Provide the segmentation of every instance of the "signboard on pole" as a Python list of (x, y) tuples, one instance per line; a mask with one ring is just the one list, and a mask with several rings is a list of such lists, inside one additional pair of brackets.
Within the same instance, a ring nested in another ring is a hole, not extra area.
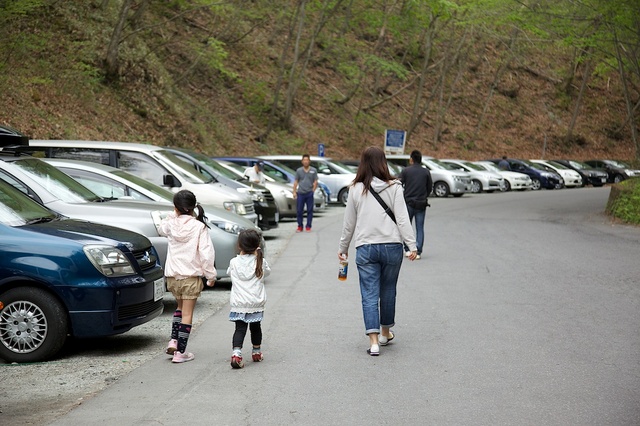
[(323, 157), (325, 156), (325, 147), (323, 143), (319, 143), (318, 146), (318, 156)]
[(386, 154), (403, 154), (405, 145), (406, 131), (401, 130), (397, 130), (387, 129), (385, 132), (385, 141), (384, 150)]

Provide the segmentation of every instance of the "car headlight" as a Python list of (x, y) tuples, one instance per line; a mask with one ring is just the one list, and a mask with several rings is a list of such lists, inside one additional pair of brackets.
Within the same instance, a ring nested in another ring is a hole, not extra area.
[(209, 223), (214, 226), (225, 231), (226, 232), (238, 235), (243, 228), (239, 225), (231, 222), (221, 221), (214, 221), (210, 220)]
[(293, 194), (292, 191), (283, 189), (281, 192), (286, 198), (293, 198)]
[(117, 277), (135, 274), (133, 267), (122, 251), (115, 247), (102, 245), (88, 245), (83, 247), (83, 250), (86, 256), (99, 272), (108, 277)]
[(262, 193), (251, 188), (237, 188), (238, 192), (249, 195), (252, 199), (252, 200), (260, 203), (264, 203), (265, 201), (264, 195)]
[(229, 211), (240, 215), (244, 215), (247, 213), (244, 204), (236, 202), (224, 202), (223, 205), (225, 209)]
[(464, 182), (463, 178), (460, 176), (453, 176), (453, 180), (459, 182)]

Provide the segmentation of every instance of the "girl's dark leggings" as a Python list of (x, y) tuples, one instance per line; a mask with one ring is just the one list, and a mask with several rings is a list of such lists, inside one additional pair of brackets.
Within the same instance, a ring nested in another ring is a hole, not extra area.
[(233, 337), (233, 347), (238, 347), (242, 348), (244, 340), (246, 335), (247, 329), (249, 326), (251, 337), (251, 341), (253, 346), (260, 346), (262, 339), (261, 322), (255, 322), (247, 323), (243, 321), (239, 320), (238, 321), (234, 321), (236, 326), (235, 331)]

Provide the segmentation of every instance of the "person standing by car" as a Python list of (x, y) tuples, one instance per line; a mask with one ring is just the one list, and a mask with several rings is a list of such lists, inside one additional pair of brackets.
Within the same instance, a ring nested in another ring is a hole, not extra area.
[(501, 170), (506, 171), (510, 171), (511, 169), (508, 161), (506, 156), (502, 156), (502, 159), (498, 162), (498, 166)]
[[(379, 147), (370, 147), (363, 151), (356, 176), (350, 188), (344, 214), (343, 225), (338, 254), (339, 260), (347, 260), (350, 242), (355, 238), (356, 262), (359, 276), (365, 332), (369, 337), (370, 348), (366, 351), (372, 356), (379, 356), (379, 345), (386, 346), (395, 336), (390, 329), (395, 323), (396, 288), (403, 256), (403, 241), (408, 245), (411, 251), (409, 259), (414, 260), (417, 255), (415, 239), (404, 198), (402, 185), (390, 175), (384, 152)], [(375, 197), (374, 192), (380, 197), (380, 201)]]
[[(404, 198), (407, 205), (410, 224), (415, 217), (416, 236), (417, 254), (416, 259), (420, 259), (422, 254), (424, 239), (424, 225), (428, 203), (428, 196), (432, 190), (432, 181), (430, 171), (426, 168), (422, 166), (422, 156), (421, 152), (417, 150), (413, 150), (410, 155), (409, 163), (410, 165), (401, 171), (399, 178), (404, 187)], [(405, 244), (406, 256), (408, 257), (410, 252)]]
[(293, 188), (293, 197), (297, 199), (297, 222), (298, 226), (296, 232), (302, 232), (303, 228), (303, 216), (305, 205), (307, 212), (306, 231), (310, 233), (312, 225), (314, 201), (314, 193), (318, 184), (318, 174), (315, 168), (310, 166), (311, 161), (309, 153), (302, 156), (302, 167), (297, 168)]
[(215, 252), (208, 231), (207, 219), (203, 208), (197, 201), (195, 196), (190, 190), (181, 190), (173, 196), (174, 210), (161, 222), (160, 234), (168, 238), (168, 251), (165, 266), (165, 274), (167, 281), (167, 288), (173, 295), (177, 302), (177, 308), (173, 315), (171, 337), (165, 353), (173, 356), (172, 362), (181, 363), (193, 360), (195, 354), (185, 351), (192, 326), (193, 313), (196, 302), (203, 289), (202, 276), (206, 277), (208, 286), (213, 286), (217, 275), (215, 264)]
[(253, 166), (246, 169), (243, 175), (247, 176), (250, 182), (262, 185), (266, 184), (265, 183), (265, 177), (263, 172), (264, 168), (264, 162), (258, 160)]

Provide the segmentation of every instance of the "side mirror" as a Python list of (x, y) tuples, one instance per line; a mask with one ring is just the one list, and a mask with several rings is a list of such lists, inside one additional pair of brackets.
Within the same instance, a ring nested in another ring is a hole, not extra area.
[(330, 175), (331, 173), (332, 172), (328, 169), (322, 169), (321, 172), (322, 173), (326, 175)]
[(164, 175), (163, 178), (163, 186), (169, 187), (171, 188), (176, 187), (180, 187), (181, 183), (172, 175)]

